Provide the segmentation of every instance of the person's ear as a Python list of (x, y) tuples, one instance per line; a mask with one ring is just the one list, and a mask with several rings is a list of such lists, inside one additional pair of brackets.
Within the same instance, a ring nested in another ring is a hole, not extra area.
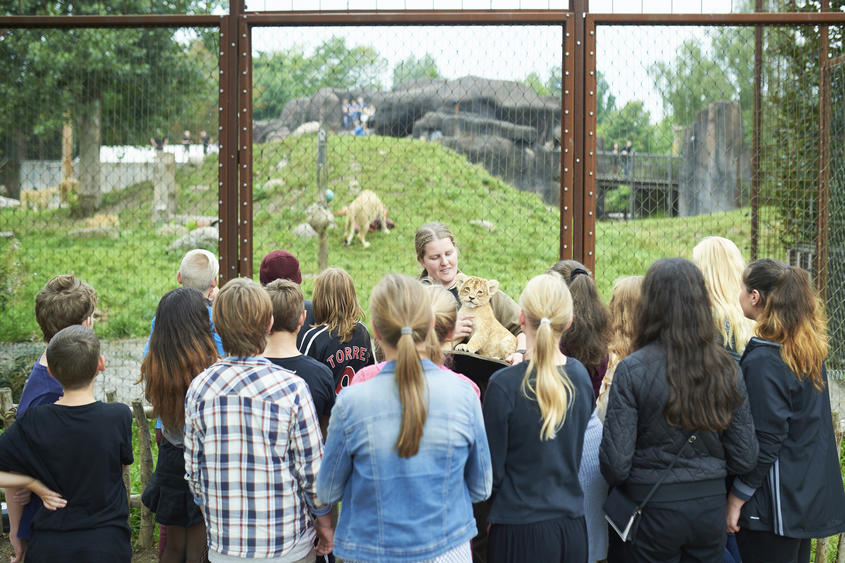
[(100, 355), (98, 359), (97, 372), (98, 373), (103, 372), (105, 369), (105, 360), (103, 355)]
[(303, 310), (300, 315), (297, 326), (297, 330), (302, 327), (305, 321), (306, 317), (306, 312), (303, 308)]
[(272, 332), (272, 328), (274, 323), (274, 319), (272, 314), (271, 313), (270, 319), (268, 325), (266, 329), (266, 333), (269, 334)]
[(82, 326), (93, 329), (94, 322), (93, 318), (93, 314), (81, 322)]
[(181, 272), (177, 272), (177, 281), (179, 285), (182, 285), (182, 281)]
[(564, 328), (564, 332), (566, 332), (572, 325), (574, 317), (570, 317), (565, 327)]
[(374, 339), (378, 341), (382, 341), (382, 339), (380, 333), (376, 327), (374, 325), (373, 328), (373, 335)]
[(518, 320), (519, 325), (523, 330), (524, 331), (526, 327), (526, 321), (527, 323), (526, 317), (524, 312), (521, 308), (520, 310)]
[(755, 289), (750, 292), (750, 302), (752, 306), (756, 307), (760, 306), (761, 301), (761, 297), (759, 291)]

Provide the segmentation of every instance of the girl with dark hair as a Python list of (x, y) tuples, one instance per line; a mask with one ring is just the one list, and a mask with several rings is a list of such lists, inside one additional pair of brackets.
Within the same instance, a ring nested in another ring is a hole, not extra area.
[(634, 351), (617, 365), (610, 393), (599, 458), (602, 472), (611, 487), (621, 487), (634, 502), (641, 503), (655, 485), (663, 480), (643, 510), (634, 542), (622, 543), (618, 535), (612, 533), (608, 561), (722, 561), (725, 543), (726, 475), (745, 473), (756, 463), (757, 445), (744, 385), (735, 362), (715, 338), (709, 296), (700, 270), (687, 259), (674, 258), (655, 261), (645, 276), (636, 315)]
[(427, 358), (432, 320), (431, 299), (421, 283), (408, 276), (390, 273), (373, 288), (370, 303), (374, 334), (388, 362), (373, 379), (346, 388), (337, 398), (330, 420), (322, 464), (317, 480), (318, 499), (326, 503), (344, 502), (335, 533), (335, 553), (347, 562), (471, 562), (470, 540), (477, 532), (471, 504), (488, 498), (491, 488), (491, 467), (480, 404), (469, 384), (444, 371)]
[(550, 268), (561, 275), (569, 287), (574, 307), (574, 317), (572, 325), (563, 335), (560, 342), (561, 352), (577, 359), (586, 367), (590, 377), (594, 393), (594, 399), (599, 396), (600, 388), (608, 366), (608, 348), (612, 334), (610, 310), (602, 303), (593, 279), (584, 265), (574, 260), (562, 260)]
[(145, 397), (152, 405), (161, 422), (164, 439), (159, 446), (157, 465), (151, 481), (142, 495), (143, 504), (155, 514), (156, 521), (167, 526), (167, 542), (159, 561), (169, 563), (198, 563), (204, 560), (206, 549), (206, 536), (203, 518), (190, 493), (185, 477), (183, 438), (185, 394), (193, 378), (214, 363), (218, 356), (212, 334), (206, 301), (200, 291), (189, 288), (178, 288), (164, 295), (157, 308), (155, 326), (149, 341), (149, 350), (141, 365), (141, 379), (145, 386)]
[(573, 320), (572, 297), (557, 273), (545, 273), (530, 280), (521, 295), (519, 319), (526, 337), (528, 361), (499, 370), (491, 376), (484, 400), (484, 416), (493, 465), (493, 499), (489, 515), (490, 527), (487, 559), (488, 563), (551, 562), (587, 562), (588, 552), (583, 493), (578, 478), (584, 434), (594, 403), (588, 375), (581, 363), (562, 354), (558, 347), (559, 338)]
[(735, 532), (744, 563), (777, 563), (810, 562), (810, 538), (828, 536), (845, 531), (845, 496), (832, 424), (830, 401), (824, 362), (829, 350), (823, 308), (804, 271), (770, 259), (753, 261), (745, 270), (739, 298), (745, 316), (756, 321), (755, 335), (747, 345), (740, 363), (749, 393), (751, 409), (760, 449), (755, 465), (735, 480), (728, 501), (727, 525), (729, 531)]

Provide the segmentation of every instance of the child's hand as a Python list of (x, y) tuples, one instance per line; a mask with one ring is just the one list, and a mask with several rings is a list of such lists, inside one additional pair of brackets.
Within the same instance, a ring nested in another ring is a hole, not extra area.
[(26, 487), (31, 491), (40, 497), (45, 508), (49, 510), (54, 510), (66, 506), (68, 500), (62, 498), (60, 494), (48, 488), (41, 482), (39, 480), (33, 479), (31, 483)]
[(331, 522), (331, 514), (329, 514), (314, 518), (314, 527), (317, 534), (317, 540), (316, 552), (318, 556), (327, 555), (333, 551), (333, 544), (334, 534)]

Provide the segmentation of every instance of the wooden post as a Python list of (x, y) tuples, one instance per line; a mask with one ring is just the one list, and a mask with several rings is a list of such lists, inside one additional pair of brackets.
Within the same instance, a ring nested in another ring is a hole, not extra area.
[[(132, 409), (138, 431), (138, 445), (139, 443), (141, 488), (145, 488), (150, 482), (153, 470), (151, 437), (143, 404), (139, 398), (132, 401)], [(141, 521), (139, 533), (138, 547), (142, 549), (151, 548), (153, 541), (154, 526), (152, 514), (146, 507), (142, 507)]]
[[(318, 133), (317, 152), (317, 204), (323, 208), (327, 208), (326, 193), (328, 171), (327, 152), (327, 134), (325, 128), (321, 127)], [(324, 271), (328, 266), (328, 253), (327, 224), (318, 230), (318, 267), (320, 272)]]
[(13, 402), (12, 393), (11, 389), (7, 387), (0, 388), (0, 416), (2, 416), (4, 430), (9, 428), (11, 424), (15, 421), (16, 415), (16, 408)]

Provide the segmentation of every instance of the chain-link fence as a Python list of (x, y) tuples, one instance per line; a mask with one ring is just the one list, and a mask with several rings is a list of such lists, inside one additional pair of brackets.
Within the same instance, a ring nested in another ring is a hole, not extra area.
[[(597, 25), (597, 136), (596, 184), (598, 213), (596, 265), (600, 287), (607, 297), (617, 276), (643, 273), (654, 259), (669, 255), (691, 256), (692, 249), (704, 236), (717, 235), (733, 240), (747, 259), (770, 257), (806, 268), (826, 296), (831, 350), (829, 360), (833, 380), (840, 380), (845, 356), (845, 328), (842, 323), (843, 271), (843, 186), (838, 160), (842, 151), (843, 126), (842, 100), (845, 74), (838, 57), (842, 54), (841, 27), (830, 25), (828, 59), (832, 64), (826, 88), (820, 81), (820, 26), (626, 26)], [(820, 127), (820, 112), (826, 91), (832, 112), (829, 128)], [(755, 132), (755, 84), (759, 107), (759, 125)], [(820, 149), (830, 153), (820, 168)], [(828, 254), (819, 270), (818, 252)], [(835, 396), (838, 410), (845, 408), (845, 401)]]
[[(831, 368), (843, 369), (843, 204), (841, 159), (843, 75), (841, 26), (828, 27), (828, 81), (820, 82), (820, 26), (781, 22), (762, 25), (705, 25), (703, 19), (676, 17), (676, 24), (601, 20), (577, 42), (571, 13), (537, 14), (530, 23), (472, 23), (466, 13), (416, 26), (400, 15), (379, 25), (362, 25), (363, 18), (307, 15), (308, 25), (292, 25), (298, 15), (246, 13), (233, 46), (247, 45), (233, 60), (220, 60), (229, 45), (220, 41), (223, 23), (205, 22), (211, 27), (55, 27), (11, 27), (0, 34), (0, 186), (0, 252), (0, 339), (14, 342), (38, 337), (32, 309), (35, 294), (52, 275), (70, 270), (93, 284), (100, 294), (98, 332), (105, 337), (144, 336), (160, 295), (173, 285), (178, 262), (188, 247), (222, 248), (221, 259), (257, 266), (266, 252), (283, 247), (301, 258), (306, 295), (320, 266), (320, 248), (327, 264), (349, 270), (365, 306), (371, 288), (385, 271), (420, 272), (412, 240), (416, 228), (429, 221), (444, 221), (457, 236), (462, 271), (500, 280), (504, 291), (516, 298), (525, 281), (554, 262), (573, 231), (591, 239), (573, 250), (587, 262), (595, 240), (596, 278), (606, 299), (617, 276), (644, 272), (652, 261), (665, 255), (686, 255), (703, 236), (717, 234), (733, 239), (748, 258), (770, 256), (804, 266), (825, 287), (831, 336)], [(346, 210), (368, 189), (386, 206), (387, 234), (371, 215), (365, 247), (354, 235), (347, 246)], [(152, 12), (212, 12), (213, 5), (184, 5)], [(234, 68), (245, 77), (234, 94), (223, 84)], [(830, 127), (821, 130), (819, 108), (827, 91)], [(335, 226), (320, 236), (322, 206), (330, 212)], [(235, 211), (218, 232), (214, 224), (223, 205)], [(583, 190), (566, 175), (583, 166)], [(759, 122), (755, 136), (754, 87), (759, 91)], [(238, 128), (224, 144), (227, 121)], [(99, 3), (90, 13), (109, 14)], [(218, 141), (228, 152), (218, 158)]]
[(53, 275), (72, 272), (95, 287), (100, 297), (95, 316), (102, 337), (140, 336), (147, 333), (160, 296), (176, 284), (176, 272), (185, 249), (200, 246), (217, 251), (217, 235), (197, 229), (191, 234), (205, 233), (205, 239), (179, 243), (179, 238), (198, 226), (211, 228), (217, 217), (217, 32), (202, 28), (157, 28), (96, 29), (92, 28), (50, 29), (26, 28), (7, 29), (0, 34), (0, 122), (0, 203), (0, 250), (3, 288), (0, 292), (0, 340), (22, 341), (41, 337), (34, 316), (34, 297)]
[[(413, 241), (417, 227), (438, 220), (453, 230), (459, 247), (459, 267), (468, 274), (497, 279), (505, 292), (517, 298), (525, 281), (558, 260), (559, 228), (562, 26), (424, 26), (305, 28), (257, 28), (253, 30), (253, 116), (254, 271), (264, 254), (276, 248), (285, 248), (299, 256), (309, 292), (311, 277), (319, 271), (319, 222), (313, 210), (322, 197), (335, 222), (327, 231), (327, 264), (347, 269), (354, 279), (361, 303), (366, 304), (371, 289), (386, 271), (420, 274)], [(347, 227), (369, 190), (385, 205), (389, 233), (383, 229), (377, 205), (367, 204), (363, 237), (354, 236), (356, 227)], [(326, 133), (324, 153), (320, 151), (320, 128)]]

